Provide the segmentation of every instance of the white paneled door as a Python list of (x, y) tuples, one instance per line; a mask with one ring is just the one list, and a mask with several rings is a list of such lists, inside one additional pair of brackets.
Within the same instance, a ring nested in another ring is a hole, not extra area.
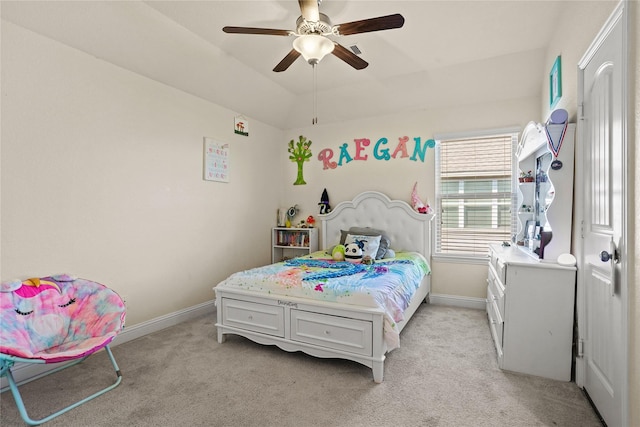
[(579, 325), (583, 351), (583, 356), (577, 376), (583, 376), (580, 380), (601, 415), (609, 427), (622, 426), (626, 421), (626, 328), (625, 311), (627, 284), (623, 268), (625, 261), (624, 217), (625, 195), (625, 95), (625, 35), (624, 12), (621, 6), (616, 11), (581, 62), (582, 122), (583, 184), (583, 245), (580, 265), (579, 286), (584, 296), (578, 310)]

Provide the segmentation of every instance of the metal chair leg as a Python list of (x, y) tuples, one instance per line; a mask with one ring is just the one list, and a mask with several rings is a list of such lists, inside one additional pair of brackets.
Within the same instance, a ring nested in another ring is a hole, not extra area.
[[(9, 386), (21, 416), (28, 425), (34, 426), (39, 425), (59, 416), (113, 389), (119, 385), (122, 379), (122, 375), (110, 348), (108, 344), (104, 347), (117, 376), (116, 382), (99, 391), (41, 419), (37, 420), (31, 419), (28, 414), (18, 387), (11, 372), (11, 368), (15, 362), (11, 360), (3, 360), (0, 369), (0, 376), (6, 376), (8, 380)], [(86, 357), (82, 359), (66, 365), (46, 373), (49, 374), (63, 370), (83, 361)], [(24, 359), (19, 360), (24, 361)]]

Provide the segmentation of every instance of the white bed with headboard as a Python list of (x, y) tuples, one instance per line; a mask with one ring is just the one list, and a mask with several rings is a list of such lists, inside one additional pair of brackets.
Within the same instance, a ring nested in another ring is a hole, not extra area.
[[(388, 349), (384, 339), (385, 312), (378, 308), (331, 302), (231, 288), (219, 285), (214, 289), (216, 293), (218, 342), (224, 342), (225, 334), (237, 334), (264, 345), (275, 345), (286, 351), (301, 351), (316, 357), (349, 359), (369, 367), (373, 370), (374, 381), (382, 383), (385, 355)], [(430, 264), (431, 258), (431, 222), (434, 216), (416, 213), (405, 201), (392, 200), (382, 193), (370, 191), (357, 195), (353, 200), (339, 203), (329, 214), (320, 215), (322, 247), (328, 248), (338, 243), (342, 230), (347, 230), (351, 227), (369, 227), (384, 231), (389, 238), (392, 250), (419, 252)], [(421, 283), (404, 312), (404, 320), (397, 322), (398, 328), (402, 329), (424, 300), (428, 300), (430, 289), (430, 275), (425, 275)], [(305, 325), (303, 330), (297, 325)]]

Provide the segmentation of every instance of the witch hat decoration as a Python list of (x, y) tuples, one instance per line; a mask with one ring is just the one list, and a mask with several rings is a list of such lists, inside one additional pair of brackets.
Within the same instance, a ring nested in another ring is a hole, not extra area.
[(321, 201), (317, 204), (320, 205), (320, 214), (327, 214), (331, 212), (331, 208), (329, 204), (329, 199), (328, 194), (326, 188), (322, 192)]

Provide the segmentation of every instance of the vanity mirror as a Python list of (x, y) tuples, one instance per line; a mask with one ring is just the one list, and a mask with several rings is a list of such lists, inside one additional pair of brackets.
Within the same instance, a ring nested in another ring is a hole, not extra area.
[[(546, 125), (530, 122), (523, 132), (516, 154), (520, 176), (518, 184), (518, 222), (517, 233), (514, 237), (514, 243), (524, 251), (533, 257), (554, 262), (561, 253), (571, 253), (571, 231), (573, 188), (573, 168), (575, 124), (563, 125), (562, 134)], [(549, 138), (556, 138), (562, 136), (562, 143), (554, 146), (548, 142)]]

